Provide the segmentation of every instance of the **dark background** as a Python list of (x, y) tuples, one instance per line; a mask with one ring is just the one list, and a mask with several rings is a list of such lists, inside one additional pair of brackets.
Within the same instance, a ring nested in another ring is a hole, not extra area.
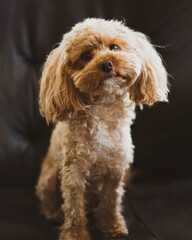
[[(55, 239), (50, 226), (38, 213), (37, 202), (34, 195), (34, 186), (37, 180), (42, 159), (48, 147), (52, 126), (47, 126), (45, 120), (40, 117), (38, 106), (38, 99), (40, 70), (47, 54), (61, 40), (62, 36), (71, 26), (87, 17), (101, 17), (107, 19), (113, 18), (126, 21), (128, 26), (139, 31), (143, 32), (151, 38), (152, 43), (162, 47), (157, 47), (163, 58), (169, 75), (170, 89), (169, 103), (159, 103), (151, 107), (145, 107), (143, 111), (137, 110), (137, 118), (133, 127), (133, 139), (136, 146), (134, 168), (138, 173), (133, 183), (133, 188), (130, 188), (125, 199), (127, 222), (131, 229), (130, 240), (156, 239), (169, 240), (192, 239), (192, 162), (191, 152), (192, 144), (192, 44), (192, 1), (182, 0), (139, 0), (120, 0), (116, 1), (98, 0), (0, 0), (0, 188), (0, 240)], [(93, 239), (100, 239), (93, 228)]]

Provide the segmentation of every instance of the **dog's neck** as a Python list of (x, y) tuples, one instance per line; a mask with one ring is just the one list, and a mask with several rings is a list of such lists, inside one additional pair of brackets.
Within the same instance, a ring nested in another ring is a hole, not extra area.
[(134, 112), (135, 106), (134, 101), (130, 100), (128, 92), (125, 93), (121, 95), (112, 96), (107, 99), (102, 98), (100, 99), (98, 98), (92, 103), (87, 111), (79, 111), (75, 113), (71, 116), (70, 121), (76, 120), (80, 120), (81, 119), (85, 121), (104, 122), (108, 123), (108, 124), (117, 122), (119, 123), (124, 119), (133, 119), (134, 117)]

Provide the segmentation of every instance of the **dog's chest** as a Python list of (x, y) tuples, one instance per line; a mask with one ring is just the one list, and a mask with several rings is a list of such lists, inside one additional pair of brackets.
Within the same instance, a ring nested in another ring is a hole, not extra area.
[[(97, 122), (92, 128), (90, 132), (88, 132), (87, 138), (87, 142), (86, 146), (89, 153), (87, 157), (90, 164), (90, 170), (91, 177), (97, 178), (102, 174), (106, 174), (109, 169), (113, 169), (115, 166), (119, 166), (126, 162), (127, 158), (127, 154), (126, 152), (129, 147), (130, 149), (130, 143), (127, 142), (127, 139), (129, 139), (129, 129), (127, 133), (126, 141), (123, 132), (122, 125), (117, 121), (109, 121), (111, 122), (101, 121)], [(127, 147), (124, 146), (127, 145)]]
[(122, 135), (120, 126), (118, 126), (118, 121), (112, 122), (106, 122), (100, 121), (99, 124), (98, 122), (94, 128), (93, 132), (91, 131), (90, 137), (95, 148), (101, 150), (99, 151), (110, 149), (116, 148), (114, 147), (119, 144), (121, 140), (121, 137)]
[(90, 170), (90, 177), (96, 177), (105, 174), (110, 169), (121, 168), (122, 166), (126, 167), (127, 163), (131, 161), (132, 157), (132, 144), (130, 130), (130, 126), (132, 121), (132, 114), (127, 118), (120, 116), (123, 114), (117, 114), (118, 112), (114, 115), (112, 111), (105, 114), (99, 114), (102, 116), (95, 115), (89, 118), (89, 117), (73, 120), (65, 124), (62, 124), (61, 132), (65, 134), (61, 134), (61, 144), (62, 154), (64, 155), (64, 159), (73, 159), (77, 159), (76, 163)]

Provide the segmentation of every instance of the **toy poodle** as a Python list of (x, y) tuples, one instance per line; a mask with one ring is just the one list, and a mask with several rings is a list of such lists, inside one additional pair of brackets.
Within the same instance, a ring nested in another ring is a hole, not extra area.
[(40, 175), (36, 189), (37, 195), (41, 202), (42, 212), (47, 219), (63, 219), (64, 223), (61, 228), (60, 240), (89, 240), (90, 236), (86, 226), (87, 222), (86, 214), (89, 209), (94, 208), (99, 226), (105, 237), (118, 237), (128, 235), (128, 230), (122, 212), (122, 197), (124, 193), (124, 178), (126, 172), (133, 160), (133, 147), (130, 128), (135, 115), (135, 105), (150, 105), (158, 101), (167, 101), (168, 88), (167, 83), (167, 74), (160, 57), (145, 35), (129, 28), (119, 21), (89, 18), (73, 26), (71, 31), (65, 34), (59, 46), (49, 54), (43, 68), (40, 86), (40, 104), (41, 112), (48, 122), (56, 123), (50, 142), (48, 152), (43, 162)]

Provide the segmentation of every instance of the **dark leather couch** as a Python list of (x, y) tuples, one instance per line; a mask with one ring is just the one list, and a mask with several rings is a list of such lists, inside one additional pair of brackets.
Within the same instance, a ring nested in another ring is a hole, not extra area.
[[(192, 234), (192, 128), (192, 1), (182, 0), (157, 1), (151, 0), (140, 1), (118, 0), (69, 0), (0, 0), (0, 7), (0, 240), (53, 240), (58, 238), (58, 224), (48, 222), (39, 214), (38, 203), (34, 193), (34, 187), (39, 173), (41, 161), (48, 147), (52, 126), (48, 127), (39, 114), (38, 105), (39, 80), (41, 68), (46, 56), (70, 26), (86, 17), (97, 17), (125, 19), (129, 26), (143, 32), (151, 37), (153, 43), (164, 47), (158, 48), (164, 59), (168, 71), (171, 91), (169, 104), (162, 103), (150, 108), (146, 106), (143, 112), (138, 109), (137, 118), (133, 127), (133, 137), (136, 147), (135, 160), (133, 168), (137, 173), (127, 191), (124, 201), (126, 217), (130, 232), (129, 240), (192, 240)], [(93, 239), (103, 239), (93, 218), (90, 218), (89, 228)]]

